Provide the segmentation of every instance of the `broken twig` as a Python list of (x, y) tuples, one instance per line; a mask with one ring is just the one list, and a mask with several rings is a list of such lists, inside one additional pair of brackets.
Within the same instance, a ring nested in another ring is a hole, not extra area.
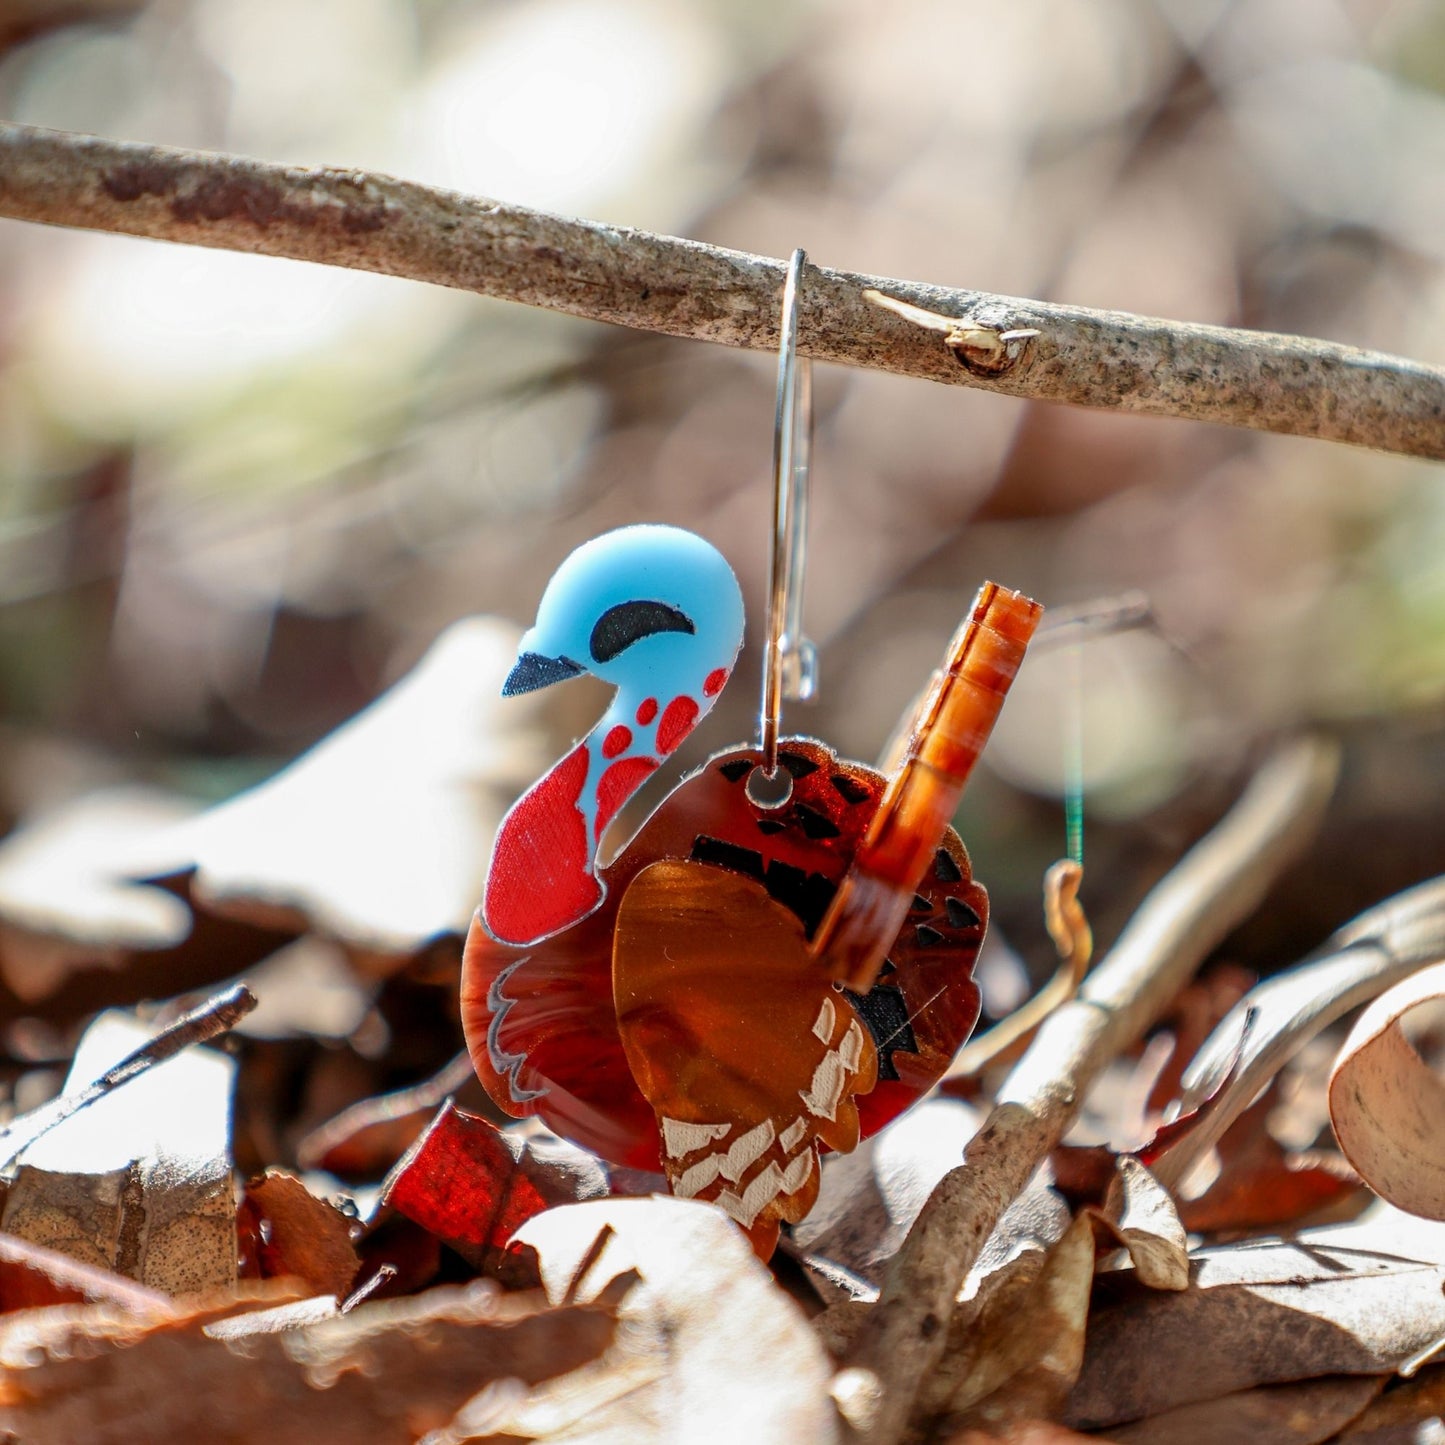
[(244, 984), (237, 984), (188, 1012), (110, 1068), (82, 1090), (60, 1095), (17, 1119), (0, 1131), (0, 1169), (6, 1166), (34, 1142), (74, 1114), (192, 1046), (226, 1033), (257, 1006), (258, 1000)]

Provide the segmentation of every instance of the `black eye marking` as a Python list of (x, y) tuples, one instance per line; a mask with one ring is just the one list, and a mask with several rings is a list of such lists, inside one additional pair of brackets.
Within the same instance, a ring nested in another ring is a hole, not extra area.
[(744, 758), (730, 761), (719, 765), (718, 772), (730, 782), (736, 783), (752, 771), (756, 764), (752, 759)]
[(696, 633), (696, 627), (692, 620), (680, 610), (660, 601), (633, 601), (615, 605), (602, 614), (592, 630), (589, 646), (593, 660), (599, 663), (608, 662), (643, 638), (662, 632)]

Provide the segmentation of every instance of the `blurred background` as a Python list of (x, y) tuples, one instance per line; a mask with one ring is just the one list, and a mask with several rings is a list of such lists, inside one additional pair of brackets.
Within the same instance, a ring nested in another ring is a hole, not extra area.
[[(363, 1092), (426, 1074), (454, 1048), (455, 962), (499, 810), (595, 717), (599, 695), (580, 684), (501, 708), (495, 686), (554, 566), (581, 540), (627, 521), (673, 521), (708, 535), (735, 563), (751, 607), (744, 665), (684, 762), (752, 734), (767, 547), (774, 362), (359, 273), (0, 221), (0, 921), (0, 1045), (16, 1070), (63, 1057), (76, 1019), (101, 1003), (174, 993), (274, 960), (304, 1002), (269, 1023), (293, 1138)], [(1301, 333), (1445, 364), (1445, 9), (1433, 0), (1096, 0), (1090, 3), (833, 0), (0, 0), (0, 114), (27, 123), (308, 164), (362, 167), (579, 215), (852, 270), (1169, 317)], [(806, 619), (821, 652), (821, 699), (784, 719), (857, 758), (874, 758), (986, 576), (1061, 606), (1142, 587), (1157, 625), (1039, 654), (1025, 667), (959, 822), (1007, 943), (1036, 975), (1050, 965), (1037, 902), (1041, 870), (1064, 850), (1062, 795), (1071, 749), (1082, 740), (1087, 900), (1105, 944), (1149, 885), (1227, 804), (1272, 734), (1313, 722), (1348, 742), (1343, 790), (1312, 856), (1229, 951), (1253, 969), (1284, 966), (1358, 908), (1445, 867), (1438, 795), (1445, 770), (1445, 489), (1439, 467), (1322, 443), (1041, 406), (884, 375), (820, 368)], [(282, 771), (426, 658), (421, 672), (373, 716)]]

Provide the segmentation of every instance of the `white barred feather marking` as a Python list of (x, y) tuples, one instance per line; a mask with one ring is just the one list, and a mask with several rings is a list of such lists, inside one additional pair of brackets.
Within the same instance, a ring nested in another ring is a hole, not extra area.
[(819, 1013), (812, 1028), (813, 1034), (825, 1045), (829, 1044), (832, 1037), (836, 1021), (836, 1010), (832, 998), (825, 996), (822, 1002)]
[(705, 1147), (712, 1142), (724, 1138), (731, 1130), (732, 1126), (726, 1122), (712, 1123), (692, 1123), (663, 1116), (661, 1121), (666, 1152), (670, 1158), (680, 1159)]

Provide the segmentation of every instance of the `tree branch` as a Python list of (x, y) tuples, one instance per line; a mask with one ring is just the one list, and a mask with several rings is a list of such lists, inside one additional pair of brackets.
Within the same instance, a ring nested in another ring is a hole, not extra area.
[[(643, 330), (765, 351), (776, 348), (784, 262), (700, 243), (548, 214), (362, 171), (297, 168), (226, 155), (141, 145), (0, 123), (0, 215), (351, 267), (459, 288)], [(808, 267), (800, 299), (801, 350), (817, 359), (983, 388), (1018, 397), (1237, 425), (1445, 459), (1445, 370), (1323, 341), (1153, 319)], [(904, 305), (895, 308), (864, 296), (871, 289)]]
[(1077, 1116), (1093, 1083), (1108, 1063), (1138, 1039), (1171, 1003), (1199, 965), (1238, 922), (1252, 914), (1280, 872), (1303, 849), (1317, 828), (1338, 772), (1338, 748), (1322, 739), (1304, 737), (1284, 744), (1270, 757), (1228, 814), (1151, 893), (1077, 996), (1048, 1019), (1000, 1089), (990, 1114), (965, 1150), (963, 1163), (938, 1182), (889, 1268), (881, 1295), (860, 1330), (847, 1364), (877, 1382), (866, 1417), (855, 1422), (854, 1440), (867, 1445), (892, 1445), (902, 1437), (920, 1389), (941, 1358), (956, 1297), (990, 1233)]

